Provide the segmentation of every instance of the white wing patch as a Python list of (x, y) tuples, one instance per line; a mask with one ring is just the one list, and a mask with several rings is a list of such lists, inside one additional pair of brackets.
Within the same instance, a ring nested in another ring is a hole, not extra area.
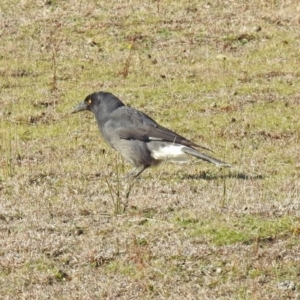
[(170, 144), (171, 145), (161, 147), (157, 150), (153, 150), (151, 153), (151, 154), (154, 159), (161, 160), (168, 160), (174, 162), (186, 162), (190, 159), (189, 158), (182, 150), (182, 149), (184, 146), (176, 144)]
[(159, 141), (163, 140), (161, 138), (149, 137), (149, 140), (161, 140)]

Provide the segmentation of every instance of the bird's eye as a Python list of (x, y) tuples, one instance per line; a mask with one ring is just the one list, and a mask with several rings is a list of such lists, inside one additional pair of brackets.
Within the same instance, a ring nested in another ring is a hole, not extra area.
[(88, 104), (91, 104), (92, 102), (91, 98), (90, 100), (89, 98), (87, 101)]

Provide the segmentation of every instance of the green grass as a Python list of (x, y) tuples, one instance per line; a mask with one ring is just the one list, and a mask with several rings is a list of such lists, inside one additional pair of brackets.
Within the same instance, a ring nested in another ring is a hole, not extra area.
[[(1, 1), (0, 94), (0, 293), (3, 299), (295, 299), (299, 296), (299, 270), (297, 258), (299, 253), (299, 133), (300, 129), (298, 52), (299, 46), (299, 30), (298, 1), (291, 1), (285, 5), (277, 1), (228, 2), (216, 1), (97, 1), (29, 1)], [(86, 113), (71, 115), (72, 108), (90, 93), (98, 90), (111, 91), (127, 104), (142, 110), (163, 125), (214, 151), (214, 156), (234, 164), (233, 170), (218, 170), (214, 166), (198, 161), (184, 165), (167, 164), (147, 170), (133, 186), (128, 196), (128, 183), (116, 179), (131, 168), (103, 142), (92, 114)], [(282, 289), (277, 286), (284, 281), (295, 282), (295, 289)]]
[[(226, 223), (222, 222), (222, 218), (217, 223), (215, 219), (210, 223), (206, 222), (204, 226), (200, 225), (198, 229), (193, 226), (191, 235), (200, 236), (206, 236), (215, 244), (219, 246), (224, 245), (228, 245), (240, 242), (250, 244), (256, 241), (271, 239), (275, 239), (277, 235), (281, 236), (293, 236), (293, 220), (289, 217), (285, 217), (265, 220), (263, 218), (252, 216), (247, 216), (243, 218), (241, 217), (234, 222), (233, 217), (230, 221), (230, 226), (226, 226)], [(218, 226), (221, 222), (222, 226)]]

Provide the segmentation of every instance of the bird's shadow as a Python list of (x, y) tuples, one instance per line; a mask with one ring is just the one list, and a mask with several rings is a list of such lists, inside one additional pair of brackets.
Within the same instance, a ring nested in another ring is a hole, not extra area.
[(183, 176), (183, 179), (192, 179), (197, 180), (195, 179), (211, 180), (222, 179), (231, 178), (243, 180), (261, 180), (265, 178), (263, 175), (252, 175), (241, 172), (236, 172), (238, 173), (232, 172), (225, 174), (220, 174), (205, 172), (200, 173), (202, 174), (197, 174), (189, 175), (187, 174)]
[[(254, 174), (248, 174), (241, 172), (237, 172), (231, 171), (225, 174), (223, 173), (225, 172), (219, 173), (213, 173), (204, 171), (199, 174), (181, 174), (178, 176), (182, 179), (191, 180), (197, 180), (201, 179), (209, 181), (212, 180), (224, 179), (228, 178), (228, 179), (251, 180), (260, 180), (265, 179), (265, 176), (264, 176), (260, 174), (252, 175)], [(128, 181), (137, 181), (142, 178), (144, 177), (142, 176), (137, 177), (139, 178), (135, 178), (127, 179), (129, 178), (125, 174), (122, 178), (123, 180)], [(107, 176), (101, 173), (98, 172), (94, 174), (93, 173), (92, 177), (99, 178), (106, 178)], [(114, 178), (113, 174), (110, 174), (110, 178)], [(167, 174), (166, 172), (166, 176), (167, 176), (171, 175), (169, 173)]]

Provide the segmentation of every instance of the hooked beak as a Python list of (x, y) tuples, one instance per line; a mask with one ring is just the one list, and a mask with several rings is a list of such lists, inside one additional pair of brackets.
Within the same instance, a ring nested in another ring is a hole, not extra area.
[(71, 111), (72, 114), (75, 113), (89, 109), (86, 107), (88, 107), (86, 103), (84, 101), (80, 103), (73, 109), (72, 113)]

